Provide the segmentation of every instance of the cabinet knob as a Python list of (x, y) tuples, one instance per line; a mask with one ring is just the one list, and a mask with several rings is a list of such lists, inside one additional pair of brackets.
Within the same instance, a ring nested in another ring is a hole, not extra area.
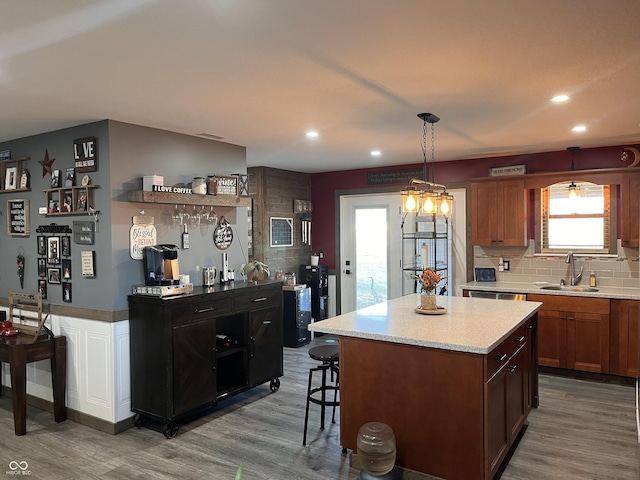
[(515, 340), (518, 342), (523, 342), (525, 340), (525, 336), (522, 336), (518, 338)]
[(517, 367), (516, 365), (510, 365), (508, 368), (508, 369), (510, 373), (514, 373)]
[(505, 360), (507, 356), (506, 354), (504, 354), (496, 356), (496, 359), (499, 361), (503, 361)]

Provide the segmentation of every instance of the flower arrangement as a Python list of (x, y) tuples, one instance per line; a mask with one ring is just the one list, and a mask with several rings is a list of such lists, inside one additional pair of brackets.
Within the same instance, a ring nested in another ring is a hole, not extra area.
[(422, 293), (429, 293), (433, 292), (444, 277), (430, 269), (425, 269), (418, 275), (414, 273), (409, 275), (412, 279), (417, 280), (420, 284)]

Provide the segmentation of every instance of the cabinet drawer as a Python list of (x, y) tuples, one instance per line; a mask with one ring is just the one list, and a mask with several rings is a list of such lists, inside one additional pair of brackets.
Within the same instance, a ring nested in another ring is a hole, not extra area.
[(523, 324), (497, 347), (492, 350), (485, 358), (486, 363), (485, 372), (485, 381), (487, 381), (497, 373), (509, 360), (517, 351), (521, 347), (526, 344), (526, 326)]
[(189, 302), (179, 306), (174, 307), (172, 320), (173, 324), (187, 323), (205, 318), (215, 317), (228, 314), (233, 311), (233, 304), (231, 296), (227, 296), (222, 298), (215, 298), (213, 294), (210, 298), (206, 297), (201, 300)]
[(282, 290), (280, 284), (273, 286), (258, 287), (249, 289), (245, 292), (239, 293), (234, 297), (234, 306), (237, 311), (246, 310), (253, 310), (258, 308), (262, 308), (267, 306), (280, 305), (282, 301)]
[(581, 312), (609, 315), (610, 311), (610, 300), (607, 298), (593, 298), (536, 294), (529, 294), (526, 298), (531, 301), (537, 301), (543, 303), (542, 309), (547, 310)]

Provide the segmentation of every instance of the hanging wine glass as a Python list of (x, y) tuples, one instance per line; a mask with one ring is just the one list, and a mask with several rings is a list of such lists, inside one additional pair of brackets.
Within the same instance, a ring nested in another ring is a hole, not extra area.
[(200, 210), (199, 213), (200, 220), (200, 224), (208, 224), (209, 218), (209, 212), (206, 210), (204, 205), (202, 205)]
[(171, 216), (172, 222), (173, 225), (176, 226), (181, 224), (181, 220), (180, 213), (177, 203), (174, 208), (173, 212)]
[(189, 223), (191, 227), (195, 227), (199, 226), (201, 219), (200, 221), (200, 216), (199, 212), (196, 211), (196, 207), (197, 206), (193, 205), (193, 212), (190, 217), (190, 221)]
[(190, 215), (186, 209), (186, 205), (183, 204), (181, 209), (179, 213), (180, 220), (180, 224), (183, 225), (189, 223), (190, 217)]
[(213, 209), (213, 206), (210, 206), (210, 211), (208, 220), (210, 225), (211, 224), (214, 225), (218, 223), (218, 217), (216, 213)]

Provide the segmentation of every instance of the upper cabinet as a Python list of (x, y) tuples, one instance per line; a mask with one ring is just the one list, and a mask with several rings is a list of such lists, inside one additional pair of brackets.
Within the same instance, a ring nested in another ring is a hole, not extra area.
[(526, 216), (527, 204), (527, 198), (524, 179), (520, 180), (505, 180), (474, 182), (471, 186), (471, 204), (472, 244), (480, 246), (527, 246), (527, 220)]
[(638, 199), (640, 196), (640, 173), (632, 173), (623, 177), (620, 184), (620, 207), (621, 211), (620, 220), (620, 233), (621, 243), (623, 247), (640, 247), (640, 224), (639, 220), (640, 214), (640, 203)]

